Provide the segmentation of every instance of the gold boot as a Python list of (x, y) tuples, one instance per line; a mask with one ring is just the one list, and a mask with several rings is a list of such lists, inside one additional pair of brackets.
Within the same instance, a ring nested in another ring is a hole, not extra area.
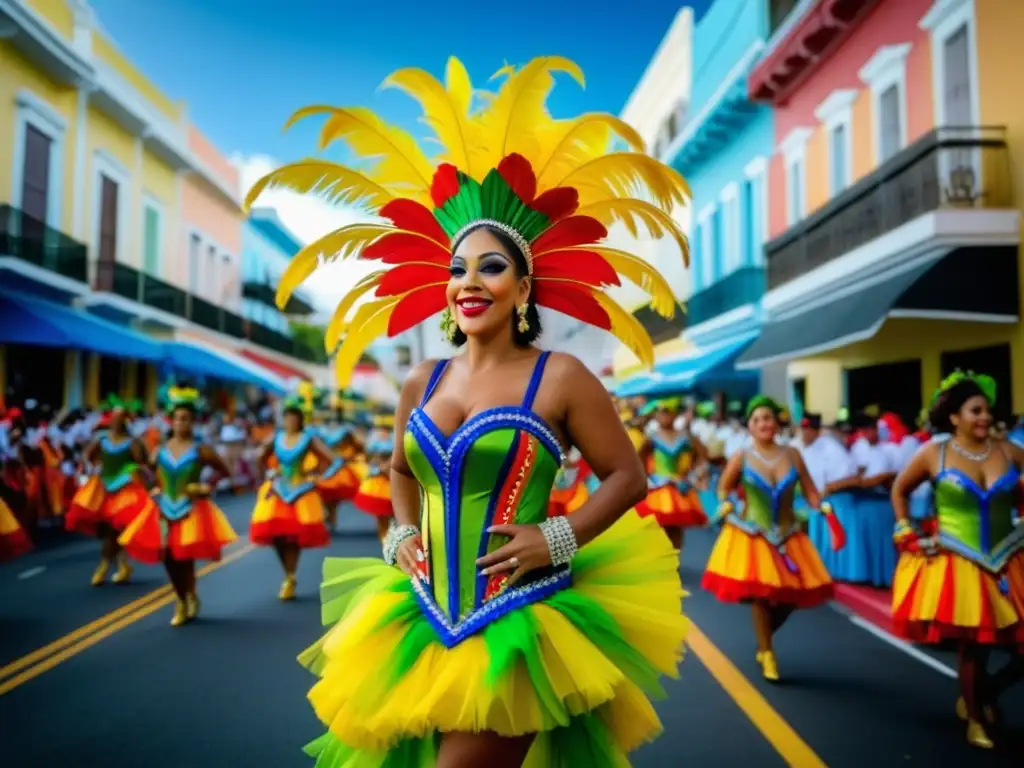
[(772, 651), (766, 651), (761, 654), (760, 664), (761, 663), (763, 676), (767, 681), (776, 682), (779, 680), (779, 675), (776, 658)]
[[(955, 710), (957, 717), (961, 720), (965, 722), (970, 720), (965, 700), (962, 696), (957, 699)], [(982, 708), (983, 718), (987, 725), (996, 725), (997, 716), (995, 707), (987, 705)]]
[(195, 619), (198, 615), (200, 610), (201, 604), (196, 593), (188, 593), (186, 597), (186, 606), (187, 618), (190, 620)]
[(133, 573), (133, 568), (127, 560), (127, 559), (122, 556), (118, 562), (118, 568), (111, 581), (116, 584), (120, 584), (128, 582)]
[(296, 596), (296, 587), (297, 583), (294, 575), (290, 574), (286, 576), (286, 577), (281, 586), (279, 593), (279, 599), (283, 601), (293, 600)]
[(994, 748), (994, 744), (987, 734), (982, 724), (973, 720), (968, 720), (967, 735), (967, 741), (972, 746), (983, 749), (990, 749)]
[(763, 660), (764, 652), (760, 651), (756, 651), (755, 657), (756, 661), (759, 665), (761, 664)]
[(185, 601), (179, 599), (176, 604), (175, 612), (170, 622), (171, 626), (179, 626), (183, 625), (189, 621), (188, 611), (188, 607)]
[(103, 585), (105, 583), (111, 563), (108, 558), (102, 558), (94, 571), (91, 580), (91, 585), (95, 587)]

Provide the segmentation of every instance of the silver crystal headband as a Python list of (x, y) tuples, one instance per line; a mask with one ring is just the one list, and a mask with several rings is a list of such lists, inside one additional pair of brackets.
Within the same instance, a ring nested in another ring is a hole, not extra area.
[(488, 226), (500, 230), (514, 242), (523, 254), (527, 265), (529, 276), (533, 275), (533, 255), (528, 241), (514, 228), (502, 222), (491, 219), (479, 219), (470, 222), (458, 230), (450, 241), (457, 244), (463, 237), (471, 231), (483, 226)]

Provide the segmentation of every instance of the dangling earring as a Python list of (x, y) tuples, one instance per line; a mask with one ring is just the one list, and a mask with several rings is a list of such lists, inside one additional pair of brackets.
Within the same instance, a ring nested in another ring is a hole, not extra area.
[(449, 342), (453, 342), (457, 331), (457, 326), (453, 318), (450, 308), (446, 308), (442, 313), (442, 316), (440, 326), (443, 333)]
[(519, 318), (517, 327), (520, 334), (526, 334), (530, 329), (530, 325), (527, 318), (528, 304), (523, 304), (518, 306), (516, 310)]

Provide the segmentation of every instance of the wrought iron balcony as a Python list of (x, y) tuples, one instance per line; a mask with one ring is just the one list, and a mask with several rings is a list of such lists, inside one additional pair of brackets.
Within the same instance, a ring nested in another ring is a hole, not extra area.
[[(243, 285), (242, 297), (258, 301), (277, 310), (276, 299), (276, 290), (269, 282), (261, 281), (246, 281)], [(292, 295), (282, 314), (293, 316), (307, 316), (314, 313), (314, 307), (298, 295)]]
[(658, 314), (647, 304), (633, 311), (633, 315), (647, 331), (652, 340), (656, 344), (676, 338), (680, 336), (687, 324), (687, 315), (679, 308), (672, 319), (667, 319)]
[(690, 328), (695, 326), (739, 307), (758, 302), (765, 292), (765, 272), (764, 268), (751, 266), (738, 269), (706, 288), (692, 295), (686, 303), (687, 309), (687, 323)]
[(86, 246), (10, 205), (0, 205), (0, 257), (13, 257), (67, 278), (84, 283), (88, 281), (88, 263)]
[(937, 128), (891, 158), (884, 164), (766, 245), (768, 290), (774, 289), (834, 260), (926, 214), (942, 209), (1008, 208), (1012, 205), (1011, 172), (1004, 127), (975, 128)]

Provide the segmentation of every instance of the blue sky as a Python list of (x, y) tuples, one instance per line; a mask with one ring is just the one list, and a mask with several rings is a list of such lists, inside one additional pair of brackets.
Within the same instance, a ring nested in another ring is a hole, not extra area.
[(441, 75), (447, 56), (455, 54), (465, 62), (475, 82), (483, 82), (506, 61), (518, 64), (536, 55), (555, 54), (575, 59), (588, 77), (585, 92), (570, 82), (560, 83), (551, 104), (555, 114), (620, 110), (680, 7), (687, 4), (701, 12), (712, 0), (639, 0), (509, 1), (474, 3), (458, 0), (436, 2), (357, 0), (91, 0), (100, 20), (125, 54), (170, 97), (188, 102), (191, 119), (225, 154), (266, 155), (287, 161), (312, 153), (312, 128), (282, 134), (281, 126), (295, 108), (315, 103), (371, 106), (387, 119), (411, 125), (416, 109), (400, 92), (376, 92), (387, 73), (404, 66), (419, 66)]

